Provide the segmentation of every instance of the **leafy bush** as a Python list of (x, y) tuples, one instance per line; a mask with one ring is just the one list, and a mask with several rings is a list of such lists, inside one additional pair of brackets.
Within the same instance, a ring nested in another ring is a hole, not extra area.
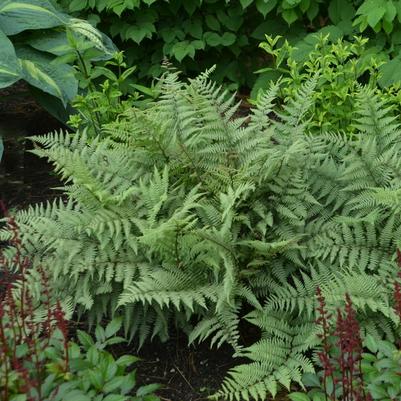
[(233, 83), (233, 87), (252, 87), (255, 78), (252, 72), (266, 63), (266, 58), (257, 51), (258, 42), (264, 39), (264, 35), (283, 35), (294, 45), (301, 48), (309, 47), (309, 32), (331, 33), (334, 40), (342, 36), (350, 39), (356, 34), (363, 32), (364, 36), (373, 38), (370, 43), (373, 53), (379, 53), (387, 62), (382, 71), (390, 84), (401, 80), (400, 38), (401, 4), (398, 0), (384, 0), (378, 5), (377, 0), (242, 0), (238, 1), (222, 0), (177, 0), (173, 1), (151, 0), (117, 0), (112, 2), (105, 0), (58, 0), (68, 11), (91, 19), (94, 23), (98, 23), (102, 30), (115, 38), (127, 52), (129, 64), (138, 66), (141, 77), (152, 78), (161, 73), (160, 66), (163, 56), (179, 62), (181, 70), (190, 75), (203, 70), (219, 60), (215, 78), (220, 80), (224, 79)]
[[(179, 82), (177, 73), (169, 73), (163, 81), (160, 97), (144, 109), (132, 108), (115, 122), (103, 127), (104, 136), (88, 142), (85, 131), (73, 135), (60, 132), (32, 138), (38, 148), (33, 152), (50, 160), (66, 183), (65, 196), (68, 200), (33, 207), (16, 215), (23, 233), (23, 248), (52, 275), (52, 285), (71, 297), (79, 309), (88, 311), (89, 319), (96, 320), (119, 313), (123, 316), (125, 331), (138, 337), (139, 343), (156, 336), (167, 339), (169, 323), (188, 331), (190, 342), (208, 339), (217, 346), (225, 342), (231, 344), (237, 355), (249, 358), (251, 363), (238, 366), (230, 374), (217, 396), (233, 399), (264, 399), (267, 392), (276, 393), (279, 385), (289, 386), (292, 381), (301, 382), (303, 372), (314, 372), (310, 352), (319, 342), (314, 322), (315, 290), (319, 286), (329, 305), (337, 305), (348, 292), (360, 317), (363, 330), (377, 337), (384, 333), (390, 338), (399, 319), (390, 305), (393, 290), (386, 285), (394, 275), (393, 256), (401, 238), (398, 193), (401, 183), (398, 172), (401, 158), (400, 129), (391, 108), (368, 88), (359, 88), (353, 123), (357, 130), (355, 138), (336, 132), (311, 135), (310, 113), (314, 106), (316, 79), (308, 81), (277, 107), (273, 102), (280, 87), (274, 85), (259, 100), (249, 117), (236, 118), (237, 106), (204, 74), (186, 83)], [(239, 324), (246, 310), (251, 311), (244, 318), (261, 329), (262, 339), (246, 349), (241, 342)], [(4, 229), (0, 237), (6, 240), (10, 234)]]
[(309, 49), (295, 48), (278, 36), (274, 38), (268, 36), (260, 45), (272, 58), (274, 66), (259, 70), (260, 76), (253, 89), (253, 97), (256, 98), (258, 93), (267, 87), (271, 81), (280, 81), (280, 90), (279, 95), (283, 100), (287, 97), (292, 97), (297, 90), (314, 76), (318, 76), (318, 81), (314, 94), (314, 106), (309, 115), (317, 132), (324, 130), (340, 130), (354, 131), (352, 122), (357, 106), (357, 98), (361, 84), (365, 84), (376, 94), (391, 104), (400, 112), (400, 97), (399, 86), (393, 85), (386, 89), (381, 89), (379, 83), (383, 78), (379, 70), (383, 60), (381, 56), (372, 53), (367, 46), (368, 40), (357, 36), (351, 43), (341, 39), (333, 42), (328, 35), (314, 35), (311, 39)]
[(135, 356), (124, 355), (116, 360), (110, 353), (105, 350), (106, 346), (123, 342), (123, 338), (115, 336), (121, 326), (121, 319), (114, 319), (103, 329), (100, 325), (95, 329), (96, 337), (95, 341), (84, 331), (77, 330), (78, 344), (69, 340), (68, 324), (60, 302), (53, 302), (54, 295), (51, 291), (44, 269), (38, 269), (39, 276), (33, 279), (39, 279), (41, 290), (38, 296), (29, 284), (32, 280), (29, 260), (23, 256), (18, 228), (13, 218), (7, 218), (7, 223), (12, 235), (11, 242), (16, 252), (11, 259), (1, 254), (0, 261), (0, 273), (2, 279), (0, 283), (0, 396), (2, 401), (69, 401), (73, 400), (86, 401), (160, 401), (152, 392), (158, 388), (157, 384), (138, 387), (134, 398), (130, 395), (136, 384), (135, 371), (127, 373), (126, 369), (138, 360)]

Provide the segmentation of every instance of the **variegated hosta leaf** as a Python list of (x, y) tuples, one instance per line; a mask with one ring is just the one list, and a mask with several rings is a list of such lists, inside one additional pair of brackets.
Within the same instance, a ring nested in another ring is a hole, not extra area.
[(0, 29), (7, 35), (14, 35), (26, 30), (50, 28), (67, 24), (70, 18), (67, 14), (62, 13), (55, 8), (49, 0), (3, 0), (0, 3)]
[(52, 95), (57, 97), (65, 104), (76, 96), (77, 92), (78, 84), (74, 74), (73, 67), (66, 64), (58, 64), (52, 63), (52, 58), (27, 47), (21, 47), (17, 49), (17, 53), (20, 63), (22, 71), (22, 77), (30, 84)]
[(0, 29), (0, 47), (1, 51), (0, 62), (0, 89), (8, 86), (19, 80), (21, 77), (21, 71), (15, 51), (13, 46), (11, 42), (4, 33)]

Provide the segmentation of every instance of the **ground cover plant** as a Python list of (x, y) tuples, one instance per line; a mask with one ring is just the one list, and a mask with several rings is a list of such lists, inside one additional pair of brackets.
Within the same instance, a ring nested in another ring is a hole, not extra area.
[(117, 359), (110, 353), (105, 350), (107, 346), (124, 342), (124, 339), (116, 335), (121, 327), (121, 319), (115, 319), (108, 323), (106, 327), (97, 326), (94, 339), (86, 332), (80, 330), (76, 331), (77, 342), (71, 341), (65, 309), (70, 316), (71, 310), (68, 303), (56, 300), (44, 270), (40, 268), (32, 272), (29, 259), (23, 255), (18, 226), (13, 218), (6, 217), (7, 226), (13, 235), (10, 239), (14, 252), (11, 258), (6, 256), (7, 250), (0, 254), (0, 396), (3, 401), (160, 401), (154, 392), (158, 387), (155, 383), (140, 387), (136, 386), (136, 370), (126, 371), (139, 359), (131, 355), (122, 355)]
[(254, 71), (266, 63), (266, 58), (257, 48), (265, 34), (285, 36), (291, 44), (304, 49), (310, 48), (310, 33), (314, 32), (331, 33), (334, 41), (343, 36), (349, 39), (358, 33), (371, 38), (370, 47), (372, 53), (380, 54), (387, 63), (381, 69), (387, 83), (391, 84), (400, 80), (401, 63), (399, 53), (401, 43), (400, 38), (401, 4), (399, 0), (385, 0), (378, 2), (374, 0), (253, 0), (176, 0), (172, 1), (152, 0), (116, 0), (111, 2), (104, 0), (58, 0), (56, 4), (61, 4), (69, 12), (89, 19), (117, 41), (121, 48), (126, 50), (130, 65), (138, 65), (140, 77), (152, 79), (161, 73), (160, 65), (164, 56), (180, 64), (179, 68), (189, 75), (197, 74), (215, 63), (217, 53), (220, 61), (214, 79), (224, 80), (235, 88), (251, 88), (255, 80)]
[[(260, 98), (249, 116), (240, 119), (235, 116), (238, 105), (208, 79), (209, 72), (187, 82), (180, 81), (177, 72), (169, 72), (163, 81), (160, 97), (145, 107), (129, 109), (115, 122), (102, 126), (103, 136), (88, 140), (85, 130), (72, 134), (60, 132), (32, 138), (37, 146), (35, 153), (50, 160), (65, 183), (64, 199), (51, 204), (34, 206), (17, 214), (16, 219), (21, 228), (23, 248), (32, 258), (34, 266), (43, 266), (57, 291), (71, 297), (74, 304), (94, 322), (108, 316), (122, 315), (125, 332), (141, 344), (151, 338), (167, 339), (171, 325), (187, 331), (190, 343), (207, 340), (217, 347), (227, 341), (236, 355), (251, 360), (232, 370), (215, 398), (242, 399), (263, 399), (294, 382), (302, 383), (302, 373), (315, 370), (311, 352), (320, 342), (315, 321), (315, 291), (319, 286), (328, 304), (337, 305), (348, 292), (361, 324), (361, 330), (377, 338), (384, 335), (391, 340), (399, 320), (391, 305), (392, 293), (391, 280), (396, 275), (393, 263), (400, 236), (398, 193), (399, 189), (400, 131), (393, 109), (369, 88), (359, 88), (355, 101), (354, 136), (337, 132), (314, 134), (310, 119), (318, 77), (312, 78), (286, 99), (285, 105), (274, 104), (279, 85), (274, 85)], [(240, 322), (244, 319), (261, 330), (261, 339), (247, 348), (241, 341)], [(11, 232), (2, 230), (1, 239), (8, 240)]]

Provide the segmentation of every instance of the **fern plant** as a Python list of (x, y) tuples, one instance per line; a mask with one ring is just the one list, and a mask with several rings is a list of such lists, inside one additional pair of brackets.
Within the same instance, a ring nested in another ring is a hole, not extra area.
[[(99, 320), (106, 315), (122, 314), (126, 332), (139, 340), (140, 345), (149, 338), (167, 339), (170, 323), (188, 332), (190, 342), (209, 340), (217, 347), (225, 341), (232, 346), (236, 356), (247, 357), (251, 362), (232, 369), (215, 398), (264, 400), (268, 393), (275, 395), (280, 385), (287, 387), (294, 381), (301, 384), (302, 373), (313, 371), (312, 351), (319, 343), (314, 323), (315, 290), (320, 287), (329, 307), (335, 308), (348, 292), (363, 323), (363, 330), (377, 337), (384, 334), (390, 337), (399, 321), (391, 306), (394, 254), (401, 237), (401, 230), (398, 196), (401, 184), (398, 166), (401, 152), (400, 129), (390, 108), (367, 89), (360, 89), (354, 122), (358, 136), (352, 137), (339, 132), (310, 135), (310, 119), (317, 79), (311, 79), (290, 97), (283, 107), (273, 104), (279, 85), (273, 85), (263, 94), (248, 118), (236, 118), (237, 106), (228, 95), (208, 79), (209, 71), (188, 82), (180, 82), (178, 73), (170, 72), (163, 81), (160, 98), (145, 108), (128, 110), (116, 121), (103, 126), (102, 138), (88, 140), (85, 131), (74, 134), (59, 132), (32, 138), (37, 147), (34, 153), (51, 161), (65, 183), (63, 201), (33, 206), (16, 216), (22, 231), (24, 248), (37, 264), (45, 265), (59, 292), (70, 295), (81, 312), (87, 312), (90, 320)], [(243, 318), (260, 327), (261, 339), (248, 348), (242, 343), (239, 323)], [(6, 241), (10, 234), (3, 229), (0, 238)]]

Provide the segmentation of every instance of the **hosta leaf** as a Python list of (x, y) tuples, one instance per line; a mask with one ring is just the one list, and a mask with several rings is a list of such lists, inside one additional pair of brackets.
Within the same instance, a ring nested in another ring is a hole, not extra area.
[(0, 88), (4, 88), (12, 84), (17, 81), (21, 78), (21, 71), (15, 51), (13, 46), (11, 42), (4, 33), (0, 29), (0, 46), (1, 50), (0, 65)]
[(0, 28), (8, 35), (13, 35), (29, 29), (41, 29), (54, 27), (66, 24), (70, 18), (67, 14), (61, 13), (54, 8), (50, 1), (44, 0), (6, 0), (1, 2), (0, 9)]
[(30, 46), (38, 50), (50, 53), (58, 56), (66, 54), (72, 50), (71, 46), (68, 41), (65, 32), (45, 32), (47, 33), (40, 32), (40, 34), (32, 37), (28, 42)]
[(46, 56), (27, 47), (22, 47), (17, 49), (17, 55), (20, 60), (20, 64), (22, 71), (22, 76), (27, 82), (43, 91), (59, 98), (65, 104), (76, 96), (78, 85), (74, 73), (73, 67), (65, 64), (51, 64), (52, 58)]

